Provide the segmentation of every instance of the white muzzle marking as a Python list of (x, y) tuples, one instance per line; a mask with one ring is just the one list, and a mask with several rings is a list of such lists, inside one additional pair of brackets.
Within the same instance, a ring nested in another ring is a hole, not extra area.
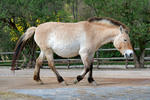
[(125, 50), (124, 55), (125, 58), (130, 58), (133, 54), (133, 50)]

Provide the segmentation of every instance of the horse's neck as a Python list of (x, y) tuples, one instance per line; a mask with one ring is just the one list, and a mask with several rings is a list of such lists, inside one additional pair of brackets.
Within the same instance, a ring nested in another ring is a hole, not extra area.
[(101, 46), (108, 43), (113, 42), (115, 38), (118, 34), (119, 33), (117, 29), (112, 30), (112, 31), (108, 29), (109, 30), (105, 32), (107, 33), (99, 34), (104, 36), (100, 36), (104, 38), (100, 40), (102, 40), (100, 44), (100, 46)]

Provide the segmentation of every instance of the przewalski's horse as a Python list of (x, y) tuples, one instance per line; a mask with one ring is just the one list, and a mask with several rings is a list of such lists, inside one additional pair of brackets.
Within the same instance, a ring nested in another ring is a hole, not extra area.
[(31, 38), (33, 34), (34, 35), (34, 39), (36, 43), (39, 47), (41, 51), (39, 56), (36, 61), (35, 69), (34, 73), (34, 77), (33, 77), (35, 81), (42, 82), (40, 78), (40, 66), (42, 66), (42, 62), (46, 56), (48, 63), (49, 66), (56, 75), (57, 79), (59, 83), (65, 83), (63, 78), (62, 77), (57, 71), (54, 65), (53, 53), (55, 53), (60, 56), (68, 58), (69, 57), (73, 57), (79, 55), (80, 55), (81, 58), (84, 65), (84, 69), (82, 73), (81, 74), (77, 76), (75, 83), (77, 83), (83, 79), (85, 75), (89, 72), (88, 81), (90, 83), (95, 83), (95, 82), (92, 75), (93, 63), (93, 59), (95, 51), (96, 51), (103, 45), (110, 42), (113, 42), (114, 46), (126, 57), (130, 57), (133, 53), (132, 47), (130, 41), (128, 34), (127, 34), (129, 30), (128, 29), (125, 25), (120, 22), (110, 18), (101, 18), (93, 17), (95, 18), (91, 18), (87, 21), (83, 21), (75, 23), (70, 23), (50, 22), (44, 23), (40, 25), (37, 27), (31, 27), (27, 29), (27, 30), (21, 37), (16, 45), (15, 51), (12, 64), (12, 69), (14, 68), (16, 59), (17, 59), (25, 44), (27, 40)]

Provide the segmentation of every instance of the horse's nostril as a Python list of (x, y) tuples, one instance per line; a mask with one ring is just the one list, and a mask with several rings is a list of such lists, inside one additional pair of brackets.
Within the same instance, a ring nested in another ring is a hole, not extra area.
[(134, 54), (130, 53), (130, 57)]

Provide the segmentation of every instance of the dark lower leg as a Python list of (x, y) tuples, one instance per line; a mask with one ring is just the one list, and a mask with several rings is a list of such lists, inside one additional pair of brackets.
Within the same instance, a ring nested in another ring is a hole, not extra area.
[(63, 82), (65, 80), (61, 77), (63, 76), (57, 76), (57, 79), (59, 83)]
[(89, 71), (89, 67), (88, 69), (87, 67), (82, 75), (79, 75), (77, 76), (77, 80), (78, 82), (82, 80)]
[(94, 80), (92, 74), (93, 66), (93, 62), (90, 66), (89, 74), (88, 81), (90, 83), (92, 83)]
[(55, 74), (56, 74), (57, 80), (59, 83), (63, 82), (64, 80), (62, 76), (55, 70), (57, 69), (52, 69)]
[(55, 74), (57, 78), (57, 81), (60, 83), (64, 81), (64, 79), (62, 77), (57, 71), (55, 67), (55, 66), (49, 64), (50, 66), (50, 67)]
[(40, 81), (40, 79), (39, 72), (35, 74), (34, 75), (33, 79), (36, 81)]

